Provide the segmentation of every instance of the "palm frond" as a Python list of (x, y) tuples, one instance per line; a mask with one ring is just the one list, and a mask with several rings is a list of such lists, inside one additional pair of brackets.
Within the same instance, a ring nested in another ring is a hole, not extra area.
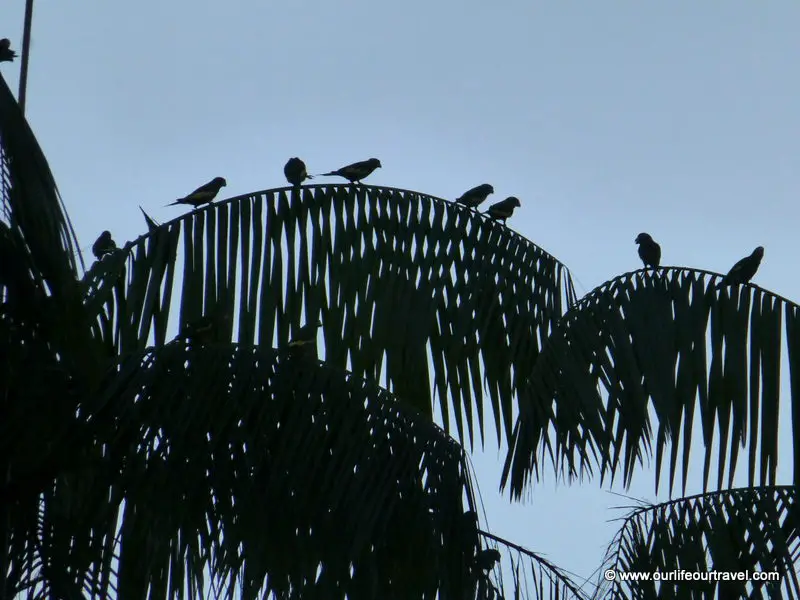
[(685, 574), (716, 572), (739, 573), (777, 573), (770, 581), (654, 581), (623, 582), (619, 576), (611, 583), (602, 580), (595, 598), (709, 598), (718, 592), (720, 598), (800, 598), (798, 567), (800, 556), (800, 500), (795, 486), (787, 487), (737, 489), (685, 498), (662, 504), (635, 509), (625, 518), (623, 525), (608, 551), (604, 570), (611, 569), (618, 573), (641, 572), (645, 573), (681, 571)]
[[(501, 559), (493, 570), (497, 575), (488, 578), (483, 584), (486, 589), (500, 592), (495, 596), (499, 599), (510, 597), (541, 600), (545, 599), (562, 600), (585, 600), (587, 597), (565, 572), (541, 556), (521, 546), (487, 532), (481, 531), (481, 536), (498, 547)], [(506, 574), (511, 581), (507, 582)]]
[(80, 257), (74, 232), (60, 197), (47, 161), (37, 141), (5, 80), (0, 76), (0, 164), (0, 189), (2, 193), (3, 215), (10, 227), (19, 231), (30, 251), (31, 256), (38, 273), (51, 287), (51, 293), (58, 293), (64, 285), (73, 285), (77, 272), (76, 257)]
[[(467, 484), (463, 450), (439, 428), (376, 386), (313, 360), (291, 358), (267, 349), (225, 345), (198, 346), (176, 342), (146, 353), (143, 360), (129, 359), (96, 404), (102, 408), (82, 423), (94, 432), (99, 450), (91, 469), (60, 474), (53, 488), (45, 488), (46, 557), (58, 557), (60, 581), (95, 597), (112, 588), (121, 597), (146, 597), (148, 588), (158, 597), (178, 597), (185, 586), (198, 591), (211, 586), (224, 597), (256, 598), (268, 593), (290, 597), (331, 597), (345, 589), (354, 598), (374, 598), (377, 588), (388, 597), (462, 598), (467, 585), (463, 548), (452, 541), (461, 521)], [(25, 540), (38, 538), (33, 517), (13, 533), (15, 555), (24, 556)], [(17, 585), (23, 587), (43, 574), (32, 566), (52, 563), (41, 558), (20, 563)]]
[[(732, 485), (741, 447), (747, 447), (749, 484), (774, 485), (778, 460), (778, 420), (781, 361), (788, 357), (793, 404), (800, 398), (800, 315), (797, 305), (751, 284), (719, 291), (714, 288), (716, 274), (686, 269), (672, 268), (625, 274), (593, 290), (568, 313), (548, 341), (530, 377), (504, 470), (503, 485), (510, 483), (511, 494), (521, 495), (531, 475), (539, 470), (545, 454), (571, 475), (599, 465), (602, 475), (613, 477), (621, 470), (627, 484), (637, 464), (655, 449), (657, 480), (665, 460), (669, 461), (669, 485), (672, 490), (680, 463), (685, 491), (695, 414), (699, 414), (705, 451), (704, 484), (709, 482), (715, 437), (720, 441), (716, 486)], [(782, 350), (781, 318), (786, 320), (787, 353)], [(796, 432), (800, 412), (792, 409)], [(794, 439), (795, 457), (800, 455), (800, 443)], [(651, 424), (651, 413), (658, 425)]]
[[(147, 344), (164, 345), (175, 312), (182, 324), (221, 307), (236, 314), (228, 335), (241, 343), (280, 347), (288, 341), (290, 332), (306, 321), (323, 320), (325, 362), (361, 377), (378, 381), (426, 414), (432, 415), (432, 389), (437, 392), (444, 423), (449, 424), (451, 409), (461, 440), (473, 435), (472, 409), (478, 410), (480, 433), (483, 437), (483, 396), (487, 389), (501, 439), (501, 425), (509, 434), (512, 421), (512, 394), (535, 362), (541, 343), (575, 296), (567, 269), (556, 259), (512, 231), (443, 200), (408, 191), (387, 188), (323, 185), (265, 191), (227, 200), (166, 223), (129, 245), (127, 261), (106, 285), (109, 267), (91, 269), (85, 280), (95, 306), (103, 306), (98, 323), (106, 340), (112, 340), (120, 355), (141, 351)], [(180, 308), (172, 302), (177, 279), (182, 285)]]

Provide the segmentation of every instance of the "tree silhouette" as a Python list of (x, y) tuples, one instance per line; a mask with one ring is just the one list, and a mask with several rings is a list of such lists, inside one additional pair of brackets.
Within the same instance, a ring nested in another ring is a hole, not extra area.
[[(619, 581), (597, 587), (595, 597), (709, 597), (769, 597), (798, 590), (793, 559), (797, 554), (797, 488), (776, 486), (779, 366), (788, 357), (793, 402), (798, 380), (796, 305), (750, 284), (715, 291), (716, 274), (680, 268), (639, 271), (613, 280), (577, 301), (568, 269), (554, 257), (501, 224), (455, 203), (405, 190), (357, 185), (321, 185), (277, 189), (226, 199), (159, 225), (82, 271), (77, 242), (44, 156), (4, 81), (0, 87), (3, 217), (0, 223), (0, 450), (1, 597), (166, 597), (197, 596), (303, 598), (407, 598), (588, 597), (562, 570), (537, 555), (481, 529), (465, 450), (484, 440), (488, 402), (498, 445), (510, 445), (502, 482), (518, 497), (549, 466), (562, 477), (594, 475), (629, 483), (637, 465), (655, 449), (657, 480), (666, 455), (672, 491), (681, 457), (684, 494), (695, 405), (704, 431), (706, 486), (715, 432), (720, 438), (717, 492), (636, 510), (626, 520), (605, 561), (608, 568), (646, 570), (764, 569), (780, 571), (782, 581), (670, 586)], [(751, 489), (729, 490), (741, 445), (746, 447)], [(786, 319), (787, 353), (781, 353), (781, 316)], [(318, 321), (317, 344), (301, 342)]]

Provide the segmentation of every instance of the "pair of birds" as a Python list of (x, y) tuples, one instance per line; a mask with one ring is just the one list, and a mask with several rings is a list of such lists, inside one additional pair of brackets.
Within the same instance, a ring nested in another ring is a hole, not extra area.
[[(369, 158), (371, 159), (350, 164), (343, 167), (337, 170), (317, 175), (320, 176), (339, 176), (344, 178), (353, 183), (361, 183), (362, 180), (371, 174), (378, 168), (383, 168), (380, 160), (376, 158)], [(284, 174), (288, 182), (294, 187), (298, 187), (307, 179), (313, 179), (313, 176), (309, 175), (305, 164), (299, 157), (294, 157), (289, 159), (284, 167)]]
[[(757, 272), (764, 254), (764, 248), (760, 245), (748, 256), (736, 262), (716, 287), (717, 290), (730, 285), (744, 284), (749, 282)], [(642, 232), (637, 237), (634, 242), (639, 245), (638, 254), (645, 267), (659, 268), (661, 256), (661, 247), (649, 234)]]
[(16, 52), (10, 49), (11, 43), (8, 38), (2, 38), (0, 41), (0, 62), (12, 62), (17, 56)]
[[(490, 194), (494, 193), (494, 189), (492, 185), (484, 183), (469, 190), (456, 199), (455, 202), (474, 209), (487, 199)], [(521, 206), (520, 200), (512, 195), (504, 200), (490, 206), (486, 213), (494, 220), (502, 220), (505, 226), (507, 218), (512, 216), (515, 208)]]

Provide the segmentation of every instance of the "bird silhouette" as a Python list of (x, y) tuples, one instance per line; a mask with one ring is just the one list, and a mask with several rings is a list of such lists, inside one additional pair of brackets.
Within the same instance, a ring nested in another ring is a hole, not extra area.
[(0, 62), (13, 62), (17, 55), (10, 47), (11, 43), (8, 38), (0, 39)]
[(521, 204), (518, 198), (511, 196), (502, 201), (491, 205), (486, 212), (494, 221), (502, 220), (505, 226), (507, 218), (513, 215), (515, 206), (520, 208)]
[(494, 193), (494, 188), (489, 183), (484, 183), (473, 188), (467, 191), (455, 200), (456, 203), (462, 204), (471, 208), (475, 208), (487, 199), (490, 194)]
[(117, 250), (117, 246), (110, 232), (106, 230), (101, 233), (92, 246), (92, 252), (97, 260), (101, 260), (107, 255), (111, 254)]
[(718, 289), (730, 285), (743, 284), (748, 283), (756, 273), (759, 267), (764, 254), (764, 247), (758, 246), (750, 255), (738, 261), (723, 278), (721, 283), (715, 287)]
[(645, 268), (650, 267), (657, 268), (660, 266), (661, 252), (661, 248), (659, 244), (655, 242), (649, 234), (643, 232), (638, 235), (635, 240), (635, 243), (639, 245), (638, 250), (638, 254), (643, 263)]
[(289, 159), (284, 167), (284, 173), (287, 180), (292, 186), (299, 187), (305, 179), (313, 179), (308, 173), (305, 163), (299, 158), (295, 157)]
[(227, 185), (226, 179), (219, 177), (215, 177), (214, 179), (198, 188), (186, 196), (178, 199), (174, 202), (167, 205), (170, 206), (177, 204), (185, 204), (194, 206), (195, 208), (207, 203), (212, 202), (222, 187)]
[(382, 167), (380, 160), (376, 158), (371, 158), (367, 160), (354, 163), (341, 168), (337, 170), (321, 174), (321, 176), (339, 176), (344, 178), (353, 183), (359, 183), (368, 176), (375, 170)]

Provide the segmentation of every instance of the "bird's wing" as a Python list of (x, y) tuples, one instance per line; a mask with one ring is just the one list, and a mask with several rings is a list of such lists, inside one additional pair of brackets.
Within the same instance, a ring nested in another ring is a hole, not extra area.
[(204, 194), (208, 192), (213, 191), (216, 187), (212, 180), (196, 189), (191, 193), (186, 196), (189, 197), (194, 196), (200, 194)]

